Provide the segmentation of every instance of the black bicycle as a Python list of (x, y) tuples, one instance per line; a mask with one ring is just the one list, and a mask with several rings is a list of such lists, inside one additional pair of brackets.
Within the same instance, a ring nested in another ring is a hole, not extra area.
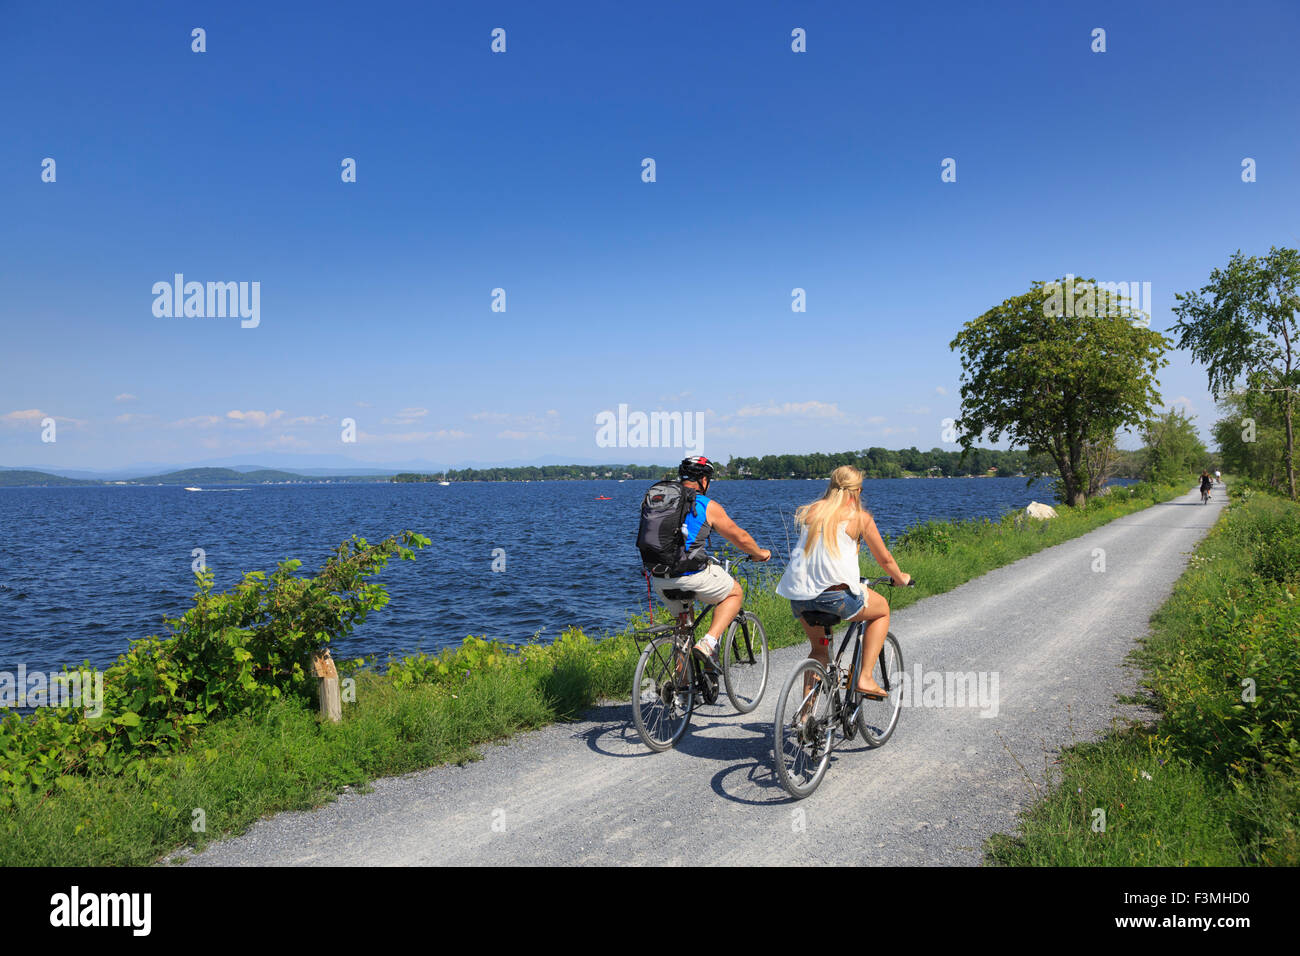
[[(764, 694), (768, 675), (767, 639), (762, 623), (754, 613), (742, 610), (730, 625), (719, 646), (721, 673), (694, 649), (696, 629), (716, 605), (708, 605), (688, 625), (666, 624), (632, 633), (639, 646), (642, 640), (649, 640), (638, 660), (633, 681), (633, 721), (642, 739), (654, 751), (664, 751), (675, 745), (684, 733), (697, 703), (715, 704), (723, 687), (738, 713), (753, 712)], [(696, 592), (683, 589), (665, 589), (664, 595), (672, 600), (694, 601)], [(730, 571), (730, 562), (723, 566)]]
[[(851, 742), (859, 732), (871, 749), (885, 745), (897, 727), (902, 703), (903, 656), (896, 637), (890, 632), (872, 669), (876, 683), (888, 693), (881, 701), (860, 694), (856, 689), (858, 668), (866, 622), (852, 622), (828, 667), (809, 657), (788, 678), (777, 702), (774, 726), (774, 753), (778, 776), (786, 791), (799, 800), (813, 793), (823, 778), (838, 735)], [(802, 615), (810, 625), (824, 627), (827, 643), (831, 643), (833, 626), (841, 622), (837, 615), (813, 611)], [(894, 582), (887, 576), (877, 579), (860, 578), (869, 588)], [(849, 666), (841, 663), (848, 647), (853, 646)]]

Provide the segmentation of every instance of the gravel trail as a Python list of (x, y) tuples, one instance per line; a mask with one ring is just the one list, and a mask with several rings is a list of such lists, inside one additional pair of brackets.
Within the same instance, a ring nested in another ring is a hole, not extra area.
[[(371, 793), (347, 793), (321, 809), (275, 815), (189, 859), (190, 865), (392, 865), (671, 864), (676, 863), (977, 865), (987, 836), (1012, 830), (1060, 747), (1105, 734), (1115, 720), (1140, 713), (1115, 699), (1136, 689), (1138, 673), (1122, 663), (1186, 566), (1187, 555), (1215, 521), (1226, 497), (1218, 488), (1209, 506), (1201, 505), (1197, 491), (1112, 522), (1093, 532), (1001, 568), (895, 614), (890, 628), (901, 642), (907, 672), (975, 672), (997, 677), (996, 715), (991, 706), (904, 706), (898, 729), (885, 747), (870, 752), (857, 741), (837, 751), (818, 791), (803, 802), (789, 799), (772, 770), (771, 729), (777, 693), (807, 647), (774, 651), (766, 697), (753, 713), (739, 716), (724, 703), (698, 709), (679, 747), (663, 754), (649, 753), (634, 731), (629, 703), (600, 705), (575, 722), (554, 725), (487, 748), (483, 761), (375, 781)], [(1096, 573), (1094, 548), (1104, 550), (1105, 571)]]

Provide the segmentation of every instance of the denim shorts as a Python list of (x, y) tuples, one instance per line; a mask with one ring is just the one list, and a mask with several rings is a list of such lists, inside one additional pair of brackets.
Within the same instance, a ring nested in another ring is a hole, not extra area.
[(810, 600), (790, 600), (793, 615), (798, 621), (804, 611), (816, 611), (834, 614), (843, 620), (853, 617), (861, 611), (864, 605), (864, 598), (846, 590), (827, 590)]

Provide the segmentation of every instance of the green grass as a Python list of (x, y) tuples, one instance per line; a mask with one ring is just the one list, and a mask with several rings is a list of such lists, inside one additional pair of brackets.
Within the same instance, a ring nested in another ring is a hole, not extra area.
[[(321, 805), (347, 786), (358, 787), (375, 778), (479, 758), (482, 745), (558, 720), (571, 719), (600, 699), (626, 700), (639, 650), (627, 631), (596, 641), (572, 629), (551, 645), (529, 644), (517, 648), (473, 639), (436, 657), (420, 655), (391, 663), (387, 670), (341, 666), (341, 672), (356, 679), (355, 702), (345, 703), (342, 724), (320, 724), (309, 701), (282, 700), (255, 714), (221, 720), (203, 729), (191, 747), (151, 770), (147, 787), (128, 775), (70, 777), (68, 789), (21, 799), (0, 815), (0, 865), (148, 865), (178, 848), (203, 846), (209, 839), (241, 831), (263, 815)], [(903, 569), (918, 578), (919, 587), (890, 593), (895, 608), (906, 607), (925, 596), (945, 591), (985, 572), (1074, 537), (1186, 490), (1142, 487), (1135, 496), (1118, 492), (1044, 523), (1014, 518), (927, 526), (902, 537), (891, 546)], [(784, 601), (771, 590), (775, 580), (758, 567), (745, 604), (763, 620), (771, 647), (790, 646), (806, 640)], [(203, 811), (204, 832), (194, 832), (195, 810)], [(647, 623), (633, 619), (628, 629)]]
[[(1196, 551), (1169, 600), (1153, 617), (1151, 635), (1134, 655), (1160, 717), (1153, 725), (1123, 727), (1101, 742), (1076, 746), (1062, 753), (1060, 785), (1025, 816), (1016, 834), (995, 836), (986, 846), (990, 862), (1018, 866), (1114, 865), (1295, 865), (1300, 862), (1300, 748), (1294, 734), (1300, 701), (1300, 506), (1273, 496), (1248, 493), (1238, 497)], [(1105, 831), (1093, 829), (1096, 809), (1105, 810)]]

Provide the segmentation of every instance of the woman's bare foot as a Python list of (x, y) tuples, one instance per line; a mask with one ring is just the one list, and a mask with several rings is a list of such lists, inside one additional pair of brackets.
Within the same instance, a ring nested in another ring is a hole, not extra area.
[(888, 695), (886, 691), (882, 688), (873, 680), (868, 679), (858, 683), (857, 689), (860, 694), (877, 699), (885, 699)]

